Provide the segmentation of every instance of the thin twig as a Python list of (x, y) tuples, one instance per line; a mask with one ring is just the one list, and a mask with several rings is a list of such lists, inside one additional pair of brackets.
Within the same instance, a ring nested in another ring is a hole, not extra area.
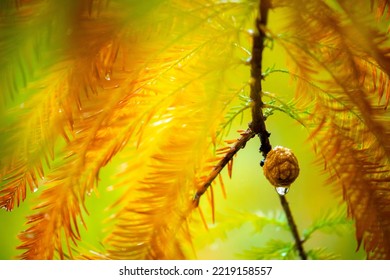
[(289, 205), (285, 196), (279, 195), (281, 204), (286, 215), (290, 229), (292, 233), (295, 240), (296, 245), (296, 249), (297, 249), (301, 259), (306, 261), (307, 257), (306, 253), (304, 250), (302, 245), (303, 241), (301, 240), (298, 232), (297, 227), (293, 219), (293, 216), (290, 209)]
[(270, 2), (267, 0), (261, 0), (259, 8), (259, 13), (256, 19), (256, 30), (253, 37), (253, 41), (251, 63), (250, 97), (253, 103), (252, 108), (252, 120), (250, 127), (259, 137), (261, 142), (260, 151), (265, 159), (267, 154), (272, 148), (269, 141), (270, 133), (266, 130), (265, 121), (263, 115), (262, 109), (264, 105), (262, 99), (262, 67), (264, 44), (267, 35), (264, 32), (264, 27), (266, 26), (268, 17), (268, 11), (270, 7)]
[(207, 190), (210, 186), (211, 184), (218, 175), (240, 149), (244, 148), (246, 144), (249, 140), (255, 136), (255, 134), (252, 130), (248, 128), (245, 132), (241, 133), (241, 137), (230, 147), (230, 149), (225, 155), (217, 164), (207, 178), (203, 184), (200, 190), (197, 191), (193, 199), (195, 206), (198, 206), (200, 198)]
[[(264, 42), (266, 38), (265, 29), (264, 27), (267, 25), (268, 16), (268, 12), (271, 6), (270, 0), (261, 0), (259, 6), (259, 13), (256, 19), (256, 32), (253, 38), (253, 42), (251, 64), (251, 89), (250, 96), (253, 102), (252, 113), (252, 123), (249, 125), (253, 132), (259, 136), (261, 144), (260, 151), (265, 159), (268, 153), (272, 148), (269, 139), (270, 133), (266, 130), (265, 119), (263, 115), (263, 110), (264, 104), (262, 100), (262, 62), (263, 58)], [(285, 196), (279, 195), (282, 206), (287, 218), (289, 226), (293, 235), (297, 249), (302, 260), (306, 260), (307, 258), (306, 254), (303, 248), (301, 240), (291, 211), (289, 205)]]

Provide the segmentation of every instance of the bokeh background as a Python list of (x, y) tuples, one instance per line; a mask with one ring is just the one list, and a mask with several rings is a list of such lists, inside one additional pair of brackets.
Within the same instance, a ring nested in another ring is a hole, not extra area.
[[(264, 246), (271, 239), (293, 241), (289, 232), (271, 225), (266, 225), (261, 232), (257, 232), (253, 225), (249, 222), (225, 231), (226, 225), (243, 213), (274, 215), (283, 214), (277, 193), (265, 179), (260, 168), (259, 139), (253, 138), (234, 160), (232, 179), (228, 178), (226, 169), (222, 172), (227, 198), (225, 199), (218, 185), (214, 185), (215, 203), (215, 223), (212, 222), (210, 205), (204, 196), (201, 201), (201, 207), (208, 225), (208, 230), (200, 221), (198, 214), (194, 212), (193, 235), (193, 246), (198, 259), (245, 259), (249, 257), (244, 253), (252, 248)], [(291, 188), (287, 197), (300, 232), (307, 228), (321, 215), (330, 211), (345, 211), (345, 207), (332, 182), (328, 182), (326, 171), (317, 161), (313, 148), (308, 140), (308, 131), (296, 121), (281, 112), (276, 112), (267, 119), (267, 127), (271, 134), (271, 142), (273, 146), (280, 145), (288, 147), (293, 150), (300, 163), (300, 176)], [(81, 233), (84, 246), (95, 248), (102, 248), (102, 242), (106, 236), (105, 228), (107, 214), (106, 209), (119, 194), (110, 190), (114, 175), (118, 170), (114, 160), (104, 168), (100, 174), (99, 193), (94, 193), (87, 199), (86, 204), (90, 214), (84, 216), (88, 229), (81, 228)], [(29, 194), (25, 202), (11, 212), (0, 210), (0, 259), (16, 259), (21, 252), (15, 248), (19, 245), (18, 233), (26, 229), (26, 218), (31, 212), (42, 189)], [(365, 259), (365, 253), (361, 249), (357, 251), (354, 226), (352, 222), (340, 230), (323, 233), (316, 233), (303, 247), (308, 248), (323, 248), (336, 255), (338, 259)], [(277, 73), (268, 76), (264, 84), (264, 89), (289, 101), (295, 95), (294, 82), (287, 74)], [(279, 69), (286, 69), (286, 57), (277, 44), (271, 49), (266, 49), (264, 57), (264, 66)], [(242, 118), (235, 120), (225, 139), (230, 139), (239, 137), (237, 129), (246, 129), (251, 117), (247, 111)], [(279, 11), (270, 15), (270, 28), (276, 30), (283, 26), (284, 14)], [(232, 78), (248, 77), (250, 68), (242, 68), (241, 73), (232, 73)], [(20, 101), (17, 97), (8, 105), (8, 109), (19, 105)], [(220, 229), (224, 230), (224, 235), (214, 233)]]
[[(216, 184), (214, 191), (215, 197), (215, 224), (212, 223), (211, 210), (205, 197), (201, 202), (202, 209), (209, 226), (208, 230), (198, 220), (193, 238), (194, 245), (199, 259), (245, 259), (244, 251), (264, 244), (273, 237), (284, 240), (293, 240), (289, 232), (279, 230), (272, 225), (266, 226), (261, 233), (256, 233), (253, 225), (249, 222), (240, 227), (227, 232), (225, 238), (210, 237), (212, 230), (234, 218), (240, 212), (258, 213), (280, 213), (282, 209), (277, 194), (274, 189), (264, 177), (259, 164), (261, 157), (258, 151), (259, 145), (258, 138), (251, 140), (234, 160), (233, 175), (230, 180), (225, 169), (223, 173), (227, 199), (223, 198), (222, 192)], [(333, 211), (344, 206), (339, 197), (334, 195), (334, 186), (326, 182), (326, 174), (321, 166), (315, 163), (316, 158), (312, 148), (306, 140), (307, 132), (294, 121), (280, 113), (277, 113), (267, 121), (268, 128), (272, 133), (271, 140), (274, 145), (282, 145), (290, 147), (295, 153), (299, 160), (300, 168), (300, 175), (287, 194), (287, 198), (298, 227), (301, 232), (320, 216), (328, 211)], [(84, 217), (87, 225), (87, 230), (82, 230), (83, 242), (101, 248), (100, 242), (104, 239), (106, 234), (104, 230), (105, 226), (106, 209), (113, 201), (117, 194), (110, 191), (111, 175), (116, 172), (108, 167), (102, 170), (99, 194), (93, 194), (87, 200), (86, 206), (91, 214)], [(11, 212), (0, 211), (0, 225), (1, 229), (0, 248), (0, 259), (14, 259), (22, 252), (15, 247), (20, 244), (16, 235), (26, 228), (26, 216), (30, 214), (40, 191), (28, 195), (27, 200)], [(315, 233), (310, 241), (304, 245), (309, 248), (324, 248), (337, 255), (341, 259), (365, 259), (365, 254), (363, 250), (356, 252), (357, 247), (354, 228), (352, 224), (344, 227), (339, 233), (332, 232), (326, 233)], [(231, 137), (237, 136), (235, 129), (243, 128), (248, 120), (246, 119), (243, 124), (232, 127)]]

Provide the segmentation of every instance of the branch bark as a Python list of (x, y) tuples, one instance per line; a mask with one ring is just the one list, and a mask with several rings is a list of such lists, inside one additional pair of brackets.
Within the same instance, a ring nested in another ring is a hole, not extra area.
[(256, 29), (253, 38), (251, 65), (250, 97), (252, 101), (252, 121), (250, 125), (251, 130), (259, 136), (261, 144), (260, 151), (264, 158), (271, 149), (272, 148), (269, 139), (270, 134), (266, 129), (265, 122), (262, 109), (264, 105), (262, 101), (262, 67), (264, 44), (266, 37), (264, 30), (264, 28), (267, 24), (268, 18), (268, 12), (270, 8), (270, 4), (269, 0), (261, 0), (259, 7), (259, 13), (256, 19)]
[(218, 175), (240, 149), (244, 148), (246, 144), (249, 140), (255, 136), (255, 134), (252, 130), (248, 128), (245, 132), (242, 133), (240, 138), (234, 144), (226, 154), (217, 164), (207, 178), (203, 184), (201, 189), (197, 191), (193, 199), (194, 205), (198, 206), (200, 198), (207, 190), (210, 186), (211, 184)]
[(297, 227), (294, 221), (292, 213), (286, 198), (285, 196), (279, 195), (281, 204), (286, 215), (290, 229), (293, 235), (295, 241), (297, 252), (298, 250), (299, 255), (302, 260), (306, 260), (307, 258), (306, 252), (304, 250), (303, 246), (303, 242), (300, 238), (297, 228)]
[[(259, 11), (256, 21), (256, 30), (253, 39), (251, 66), (251, 82), (250, 84), (251, 88), (250, 95), (253, 103), (252, 110), (252, 121), (250, 125), (251, 130), (256, 134), (257, 134), (260, 139), (261, 144), (259, 149), (265, 159), (268, 153), (272, 148), (269, 139), (270, 133), (266, 130), (265, 120), (262, 109), (264, 105), (262, 99), (262, 70), (263, 52), (265, 47), (264, 42), (266, 40), (265, 27), (267, 25), (268, 17), (268, 13), (271, 6), (270, 0), (260, 0)], [(280, 201), (288, 221), (289, 226), (296, 244), (296, 248), (302, 260), (306, 260), (307, 257), (302, 244), (290, 207), (285, 196), (279, 195)]]

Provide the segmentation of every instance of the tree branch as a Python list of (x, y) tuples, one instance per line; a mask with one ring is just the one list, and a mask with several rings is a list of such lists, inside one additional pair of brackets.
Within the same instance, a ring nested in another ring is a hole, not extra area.
[(264, 28), (266, 26), (268, 18), (268, 11), (270, 7), (270, 3), (269, 0), (261, 0), (259, 8), (259, 13), (256, 19), (256, 29), (253, 37), (253, 41), (251, 63), (250, 97), (253, 103), (252, 106), (252, 121), (250, 125), (251, 130), (259, 136), (261, 144), (260, 151), (265, 159), (267, 154), (272, 148), (269, 141), (270, 133), (266, 130), (265, 121), (263, 115), (262, 109), (264, 105), (262, 101), (262, 67), (264, 44), (266, 37), (263, 26)]
[(290, 229), (293, 235), (296, 244), (296, 248), (298, 252), (300, 257), (302, 260), (306, 260), (307, 258), (306, 252), (304, 251), (303, 246), (303, 242), (300, 238), (297, 228), (297, 227), (293, 219), (293, 216), (290, 209), (289, 205), (285, 196), (281, 195), (279, 195), (281, 204), (286, 215)]
[[(259, 13), (256, 19), (256, 30), (253, 38), (253, 42), (251, 64), (251, 81), (250, 96), (253, 102), (252, 111), (252, 123), (249, 125), (253, 132), (259, 136), (261, 144), (260, 149), (259, 149), (265, 159), (268, 153), (272, 148), (269, 139), (270, 134), (266, 129), (265, 120), (262, 109), (264, 105), (262, 101), (262, 62), (263, 58), (264, 42), (266, 38), (266, 35), (264, 31), (267, 24), (268, 16), (268, 12), (271, 7), (270, 0), (260, 0), (259, 9)], [(302, 260), (306, 260), (307, 258), (306, 254), (303, 248), (301, 240), (291, 211), (288, 204), (286, 197), (282, 195), (279, 195), (282, 206), (287, 218), (289, 226), (295, 241), (296, 247)]]
[(210, 186), (213, 181), (234, 156), (240, 149), (244, 148), (246, 144), (249, 140), (255, 136), (255, 134), (252, 130), (248, 128), (245, 132), (242, 133), (240, 138), (234, 143), (230, 149), (226, 154), (218, 163), (214, 168), (207, 178), (203, 184), (201, 189), (197, 191), (193, 199), (195, 206), (198, 206), (200, 198), (207, 190)]

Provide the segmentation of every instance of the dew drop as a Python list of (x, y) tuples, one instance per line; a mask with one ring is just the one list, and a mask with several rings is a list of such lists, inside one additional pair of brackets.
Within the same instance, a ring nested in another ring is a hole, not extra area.
[(247, 32), (250, 36), (253, 36), (255, 33), (256, 32), (252, 29), (248, 29)]
[(279, 195), (283, 196), (287, 194), (289, 190), (289, 187), (276, 187), (275, 189)]
[(36, 186), (33, 190), (34, 193), (38, 191), (38, 188)]
[(250, 65), (252, 61), (252, 56), (251, 56), (247, 57), (247, 58), (243, 60), (244, 65)]

